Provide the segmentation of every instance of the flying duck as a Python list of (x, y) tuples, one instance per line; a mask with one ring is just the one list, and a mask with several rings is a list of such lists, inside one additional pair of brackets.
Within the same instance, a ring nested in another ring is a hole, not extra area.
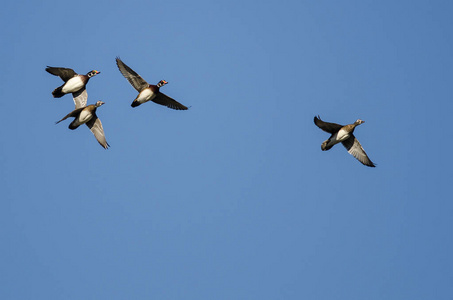
[(55, 89), (52, 93), (54, 98), (59, 98), (63, 96), (68, 93), (72, 93), (74, 102), (77, 109), (78, 108), (85, 107), (87, 103), (87, 98), (86, 85), (90, 78), (100, 73), (99, 71), (95, 70), (90, 71), (85, 75), (78, 74), (73, 70), (69, 68), (51, 67), (48, 66), (46, 69), (47, 72), (53, 75), (58, 76), (65, 82), (63, 85)]
[(375, 165), (369, 158), (359, 142), (353, 134), (355, 127), (365, 122), (365, 121), (358, 119), (353, 124), (345, 125), (345, 126), (334, 123), (330, 123), (322, 121), (318, 115), (318, 117), (314, 116), (314, 124), (324, 131), (330, 133), (331, 135), (328, 140), (324, 141), (321, 146), (322, 152), (330, 149), (336, 144), (341, 142), (348, 152), (352, 155), (363, 164), (370, 167), (375, 167)]
[(96, 104), (89, 105), (84, 107), (77, 108), (56, 123), (57, 124), (66, 119), (70, 117), (76, 118), (69, 124), (69, 129), (73, 130), (77, 128), (82, 124), (86, 124), (93, 134), (101, 146), (106, 149), (110, 146), (107, 142), (105, 137), (103, 128), (100, 120), (96, 114), (96, 109), (105, 103), (101, 101), (97, 101)]
[(176, 110), (187, 110), (188, 108), (170, 97), (160, 92), (160, 88), (169, 82), (163, 80), (159, 81), (157, 85), (153, 85), (149, 84), (139, 75), (133, 70), (121, 61), (120, 57), (116, 57), (116, 62), (119, 69), (122, 74), (129, 82), (139, 93), (130, 106), (136, 107), (150, 100), (158, 104), (163, 105)]

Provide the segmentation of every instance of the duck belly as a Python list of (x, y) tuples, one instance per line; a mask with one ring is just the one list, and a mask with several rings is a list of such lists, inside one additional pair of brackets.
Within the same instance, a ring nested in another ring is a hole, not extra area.
[(77, 119), (77, 123), (82, 124), (86, 123), (86, 122), (90, 121), (93, 116), (91, 112), (84, 110), (82, 110)]
[(62, 92), (65, 93), (73, 93), (79, 91), (84, 85), (84, 84), (81, 78), (77, 76), (70, 79), (65, 83), (62, 89)]
[(135, 101), (139, 102), (141, 104), (149, 101), (153, 99), (153, 98), (157, 95), (150, 90), (152, 89), (147, 88), (140, 92)]

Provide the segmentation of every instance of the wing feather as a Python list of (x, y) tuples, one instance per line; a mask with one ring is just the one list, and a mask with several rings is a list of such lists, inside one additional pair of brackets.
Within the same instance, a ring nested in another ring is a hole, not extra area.
[(70, 79), (76, 75), (78, 75), (74, 70), (69, 68), (53, 67), (47, 66), (46, 71), (53, 75), (58, 76), (65, 82), (66, 82)]
[(109, 145), (106, 140), (102, 124), (99, 118), (98, 118), (95, 113), (94, 115), (90, 121), (86, 123), (86, 124), (94, 135), (98, 142), (103, 148), (108, 149)]
[(76, 109), (71, 112), (65, 116), (65, 117), (55, 123), (57, 124), (64, 120), (65, 120), (70, 117), (77, 117), (83, 108), (79, 108), (77, 109)]
[(347, 151), (363, 164), (370, 167), (375, 167), (375, 165), (369, 158), (363, 148), (359, 142), (352, 133), (349, 138), (342, 142), (343, 146), (347, 149)]
[(137, 91), (140, 92), (145, 88), (149, 86), (149, 84), (139, 75), (133, 70), (124, 63), (123, 63), (119, 57), (117, 57), (116, 60), (117, 65), (119, 69), (122, 74)]
[(329, 133), (332, 134), (333, 134), (339, 131), (343, 126), (335, 123), (331, 123), (322, 121), (319, 116), (317, 118), (315, 115), (314, 120), (314, 122), (316, 126), (317, 126), (324, 131)]
[(83, 88), (73, 94), (73, 99), (75, 104), (75, 108), (83, 108), (86, 106), (87, 102), (87, 92), (85, 87), (83, 87)]
[(160, 92), (156, 95), (156, 97), (152, 99), (152, 101), (158, 104), (163, 105), (176, 110), (186, 110), (189, 108), (178, 102), (172, 98)]

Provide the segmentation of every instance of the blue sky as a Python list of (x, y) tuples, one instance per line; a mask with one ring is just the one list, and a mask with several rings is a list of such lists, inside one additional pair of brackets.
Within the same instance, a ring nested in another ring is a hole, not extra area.
[[(453, 297), (452, 183), (453, 173), (448, 155), (453, 145), (451, 137), (453, 46), (452, 5), (451, 1), (154, 1), (130, 1), (114, 4), (109, 1), (45, 1), (38, 3), (11, 1), (3, 4), (0, 16), (2, 43), (0, 154), (1, 196), (0, 219), (1, 299), (449, 299)], [(62, 81), (44, 71), (47, 65), (73, 68), (77, 72), (102, 71), (88, 83), (88, 103), (106, 102), (98, 111), (111, 149), (103, 150), (85, 126), (71, 132), (68, 121), (54, 124), (74, 108), (71, 96), (53, 99), (51, 93)], [(326, 121), (348, 124), (360, 118), (367, 122), (356, 129), (355, 135), (378, 168), (364, 167), (339, 145), (324, 153), (319, 146), (329, 135), (313, 125), (313, 117), (319, 114)], [(116, 55), (152, 84), (164, 79), (170, 82), (161, 91), (189, 107), (189, 111), (175, 111), (150, 102), (133, 109), (130, 104), (137, 94), (116, 68)]]

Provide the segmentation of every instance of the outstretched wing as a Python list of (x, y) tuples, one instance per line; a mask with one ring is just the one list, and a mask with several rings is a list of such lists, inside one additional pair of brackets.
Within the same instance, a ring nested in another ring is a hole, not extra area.
[(87, 92), (85, 87), (83, 87), (83, 88), (76, 92), (72, 94), (76, 109), (85, 107), (87, 103)]
[(347, 149), (347, 151), (363, 164), (370, 167), (375, 167), (375, 165), (369, 158), (363, 148), (359, 142), (352, 133), (349, 138), (342, 142), (343, 146)]
[(339, 131), (343, 126), (335, 123), (330, 123), (322, 121), (319, 116), (315, 116), (314, 118), (314, 122), (316, 126), (317, 126), (324, 131), (329, 133), (333, 134)]
[(117, 65), (119, 69), (122, 74), (137, 91), (140, 92), (145, 88), (149, 86), (149, 84), (139, 75), (133, 70), (125, 64), (123, 63), (119, 57), (117, 57), (116, 60)]
[(156, 97), (152, 99), (152, 101), (158, 104), (163, 105), (176, 110), (187, 110), (188, 108), (170, 97), (160, 92), (158, 93), (157, 93)]
[(97, 114), (94, 114), (91, 120), (88, 122), (86, 124), (94, 135), (97, 140), (102, 147), (106, 149), (110, 146), (107, 142), (105, 136), (101, 121), (100, 120), (96, 115)]
[(76, 75), (78, 74), (73, 70), (69, 68), (53, 67), (47, 66), (46, 71), (53, 75), (58, 76), (65, 82), (67, 81)]
[(74, 110), (65, 116), (65, 117), (55, 123), (57, 124), (64, 120), (65, 120), (70, 117), (77, 117), (80, 113), (83, 108), (84, 107), (80, 108)]

